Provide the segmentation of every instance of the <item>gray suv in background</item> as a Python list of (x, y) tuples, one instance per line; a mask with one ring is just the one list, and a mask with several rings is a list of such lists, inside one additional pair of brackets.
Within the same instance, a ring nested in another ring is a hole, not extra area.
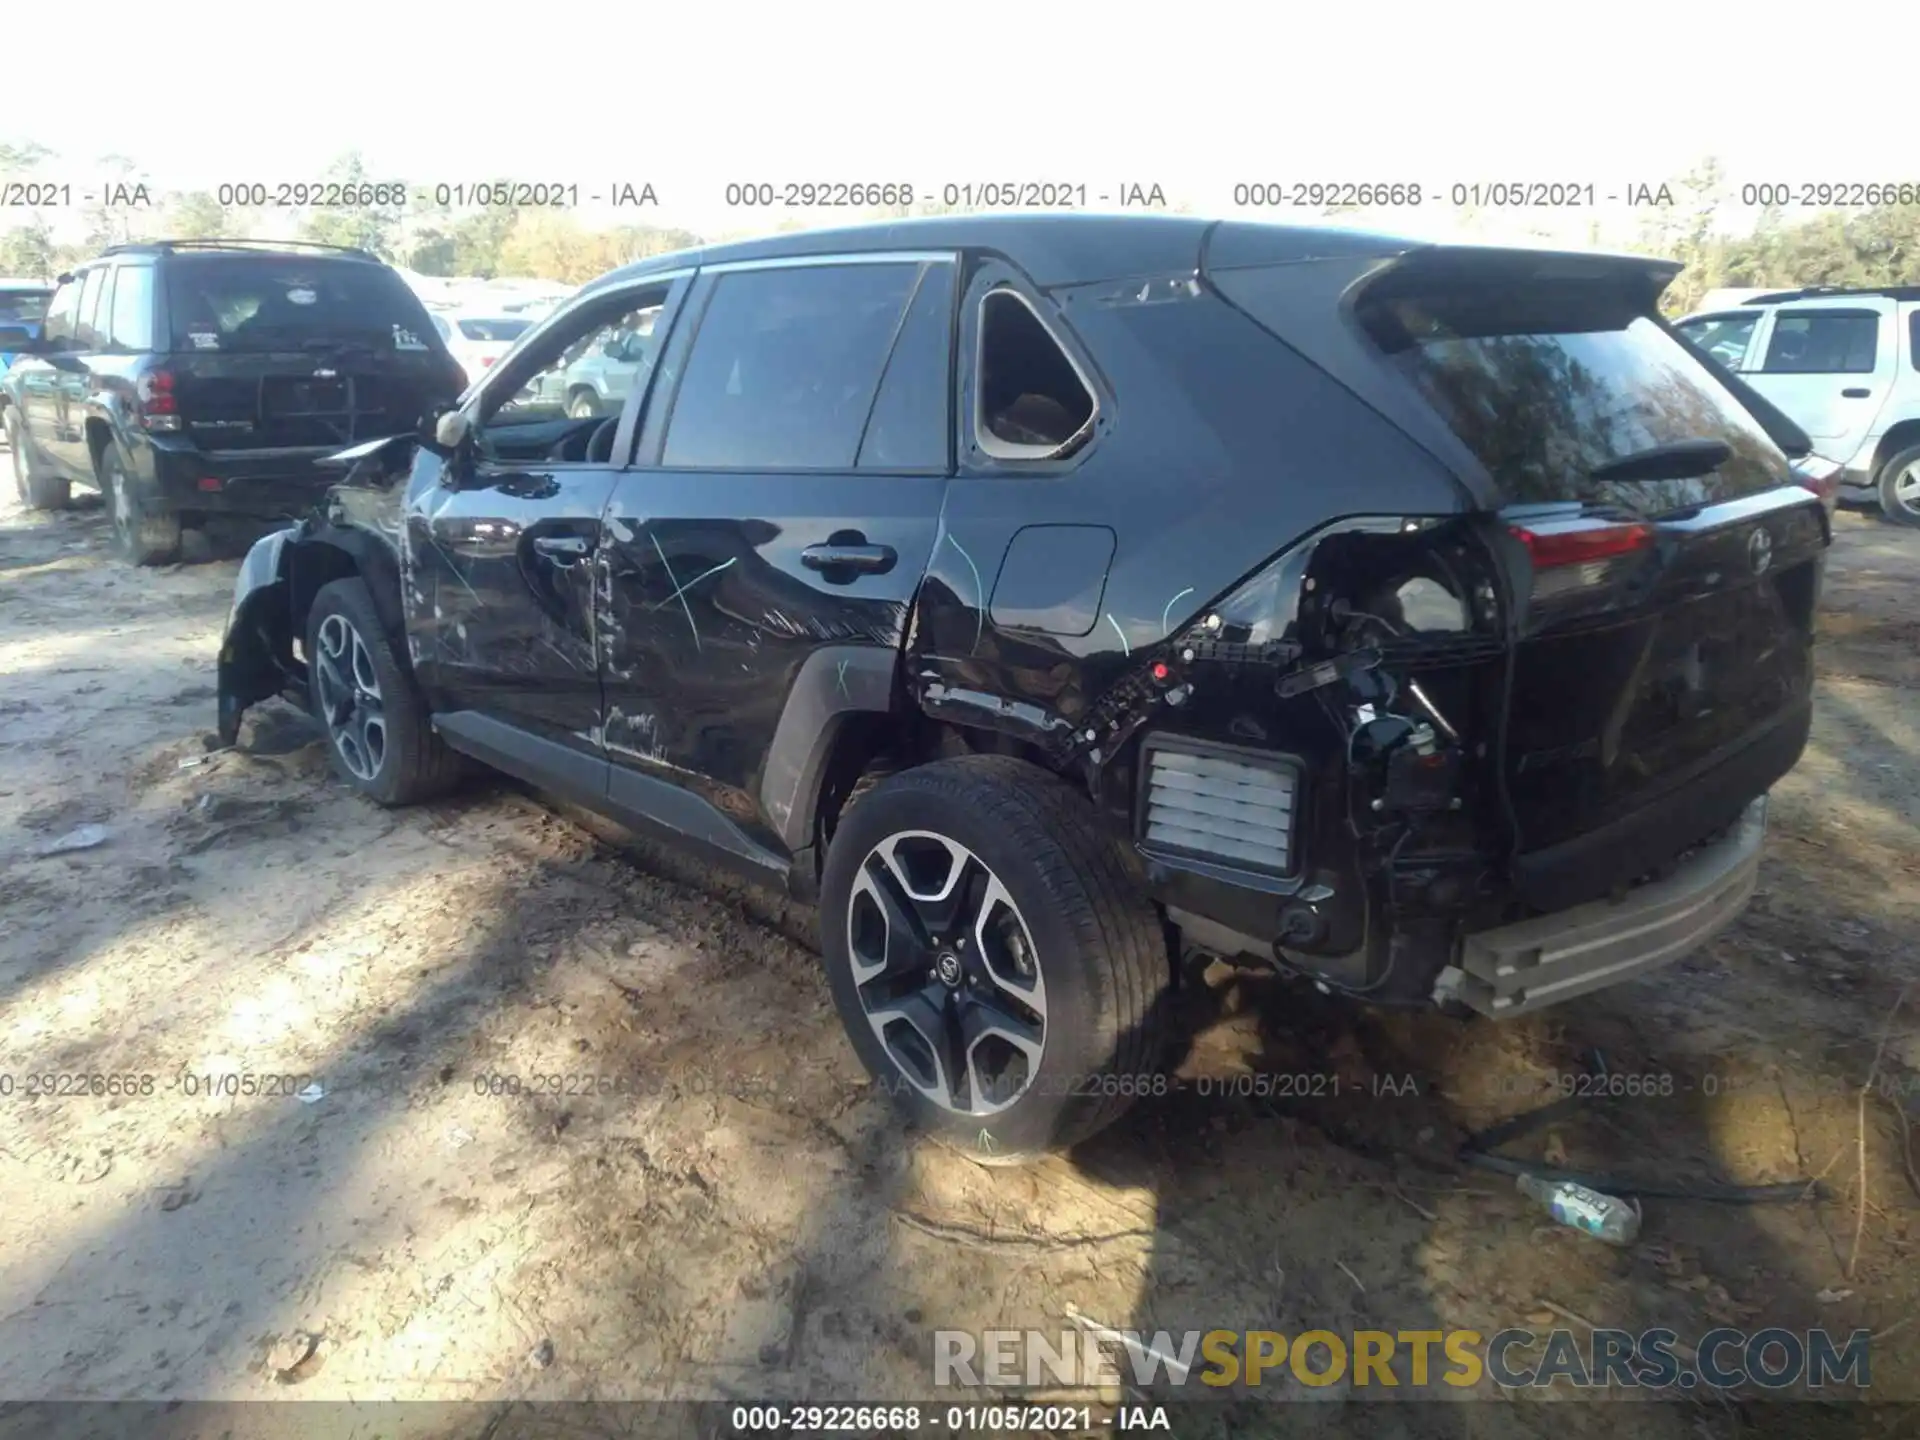
[(1811, 288), (1759, 295), (1741, 304), (1692, 315), (1678, 322), (1677, 328), (1791, 417), (1811, 437), (1817, 453), (1840, 467), (1840, 495), (1848, 501), (1877, 501), (1889, 519), (1920, 526), (1920, 286), (1867, 289)]
[(611, 333), (597, 333), (577, 347), (562, 371), (541, 376), (527, 398), (535, 403), (559, 405), (571, 419), (618, 415), (637, 378), (649, 367), (656, 308), (640, 312), (631, 327)]

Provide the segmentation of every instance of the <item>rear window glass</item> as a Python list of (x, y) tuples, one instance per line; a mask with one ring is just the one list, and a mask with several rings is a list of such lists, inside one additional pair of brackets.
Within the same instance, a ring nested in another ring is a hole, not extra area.
[(1876, 311), (1793, 312), (1781, 311), (1776, 316), (1763, 367), (1766, 373), (1870, 374), (1875, 370), (1880, 317)]
[[(1507, 503), (1600, 502), (1654, 515), (1786, 484), (1786, 463), (1756, 419), (1712, 371), (1631, 302), (1614, 294), (1564, 285), (1469, 288), (1431, 297), (1411, 296), (1362, 305), (1360, 317), (1375, 341), (1489, 471)], [(1732, 448), (1732, 458), (1710, 475), (1650, 481), (1596, 481), (1593, 471), (1651, 448), (1697, 439), (1722, 440)]]
[(37, 325), (44, 319), (51, 294), (50, 290), (35, 291), (0, 291), (0, 325), (17, 325), (26, 326)]
[(530, 322), (523, 319), (494, 319), (462, 319), (457, 322), (460, 333), (465, 340), (476, 342), (513, 342), (530, 327)]
[(434, 332), (422, 307), (398, 277), (385, 268), (363, 262), (272, 256), (179, 257), (166, 268), (171, 334), (177, 350), (268, 351), (339, 341), (363, 341), (388, 350), (427, 350)]

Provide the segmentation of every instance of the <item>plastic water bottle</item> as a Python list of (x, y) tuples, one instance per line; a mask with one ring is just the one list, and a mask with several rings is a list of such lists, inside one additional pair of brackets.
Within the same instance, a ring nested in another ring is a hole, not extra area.
[(1519, 1175), (1516, 1183), (1519, 1190), (1543, 1205), (1557, 1222), (1616, 1246), (1632, 1245), (1639, 1232), (1642, 1218), (1638, 1207), (1618, 1198), (1566, 1181), (1552, 1181), (1529, 1175)]

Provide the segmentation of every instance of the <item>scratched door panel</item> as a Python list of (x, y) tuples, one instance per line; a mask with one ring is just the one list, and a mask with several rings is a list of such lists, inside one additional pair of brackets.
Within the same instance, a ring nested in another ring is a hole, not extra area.
[(830, 647), (871, 647), (896, 656), (933, 546), (951, 464), (947, 441), (954, 257), (918, 254), (703, 271), (685, 303), (690, 318), (666, 348), (632, 471), (617, 485), (604, 532), (605, 573), (598, 612), (608, 760), (688, 789), (750, 829), (772, 832), (783, 818), (760, 813), (768, 753), (799, 671), (814, 653)]
[[(796, 674), (817, 648), (857, 645), (900, 651), (911, 605), (936, 537), (944, 478), (924, 476), (802, 476), (635, 473), (620, 482), (607, 516), (604, 549), (607, 567), (600, 619), (606, 710), (603, 734), (610, 761), (655, 772), (693, 789), (736, 819), (753, 820), (765, 761)], [(884, 574), (809, 569), (803, 552), (839, 542), (890, 549), (898, 558)]]

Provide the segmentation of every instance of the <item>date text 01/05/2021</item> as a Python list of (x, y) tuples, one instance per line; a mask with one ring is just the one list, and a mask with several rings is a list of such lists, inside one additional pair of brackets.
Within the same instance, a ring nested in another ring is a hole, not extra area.
[(911, 1404), (877, 1405), (767, 1404), (733, 1406), (729, 1417), (731, 1433), (736, 1435), (769, 1434), (850, 1433), (981, 1435), (1077, 1433), (1110, 1428), (1115, 1431), (1171, 1431), (1172, 1424), (1165, 1406), (1130, 1404), (1110, 1408), (1085, 1405), (1019, 1405), (1015, 1404), (926, 1406)]

